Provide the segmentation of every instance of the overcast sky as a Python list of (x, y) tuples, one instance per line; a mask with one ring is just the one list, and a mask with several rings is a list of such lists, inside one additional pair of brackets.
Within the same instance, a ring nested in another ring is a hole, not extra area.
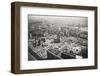
[(51, 16), (37, 15), (28, 15), (28, 21), (30, 22), (34, 22), (32, 23), (39, 21), (50, 23), (55, 23), (53, 24), (57, 23), (55, 24), (61, 24), (66, 25), (68, 24), (71, 25), (69, 24), (73, 25), (71, 24), (78, 25), (79, 24), (83, 26), (87, 26), (88, 24), (88, 18), (86, 17), (79, 17), (71, 16), (73, 17), (69, 16)]

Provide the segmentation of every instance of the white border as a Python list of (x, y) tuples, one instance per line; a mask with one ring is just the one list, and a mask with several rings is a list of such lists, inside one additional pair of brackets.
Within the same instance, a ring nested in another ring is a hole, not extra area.
[[(50, 68), (68, 67), (83, 66), (89, 66), (94, 65), (94, 11), (82, 10), (66, 9), (61, 9), (49, 8), (33, 7), (21, 7), (20, 10), (20, 19), (21, 17), (20, 24), (20, 41), (21, 39), (20, 44), (21, 44), (20, 53), (20, 68), (21, 70), (30, 69), (35, 69)], [(71, 59), (61, 60), (52, 60), (48, 61), (50, 60), (36, 61), (28, 61), (28, 47), (27, 49), (28, 45), (28, 14), (47, 15), (53, 15), (68, 16), (79, 16), (88, 17), (88, 59), (72, 59), (70, 60)]]

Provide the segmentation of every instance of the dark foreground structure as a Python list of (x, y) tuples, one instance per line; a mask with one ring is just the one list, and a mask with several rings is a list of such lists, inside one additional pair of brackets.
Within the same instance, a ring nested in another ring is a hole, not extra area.
[(30, 49), (29, 50), (28, 56), (29, 55), (28, 61), (29, 60), (50, 60), (63, 59), (75, 59), (75, 56), (74, 55), (66, 54), (62, 53), (61, 56), (58, 56), (54, 54), (48, 50), (47, 53), (47, 58), (43, 59), (45, 58), (41, 58), (41, 56), (40, 56)]

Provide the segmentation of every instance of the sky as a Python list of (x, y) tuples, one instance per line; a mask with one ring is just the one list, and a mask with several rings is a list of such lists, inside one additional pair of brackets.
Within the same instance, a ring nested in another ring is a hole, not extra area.
[[(60, 23), (62, 27), (63, 26), (72, 25), (74, 26), (80, 24), (82, 26), (88, 26), (88, 18), (86, 17), (82, 17), (68, 16), (52, 16), (48, 15), (50, 16), (44, 15), (28, 15), (28, 21), (33, 23), (38, 21), (42, 21), (43, 22), (56, 24), (60, 25)], [(73, 24), (74, 24), (75, 25), (73, 25)]]

